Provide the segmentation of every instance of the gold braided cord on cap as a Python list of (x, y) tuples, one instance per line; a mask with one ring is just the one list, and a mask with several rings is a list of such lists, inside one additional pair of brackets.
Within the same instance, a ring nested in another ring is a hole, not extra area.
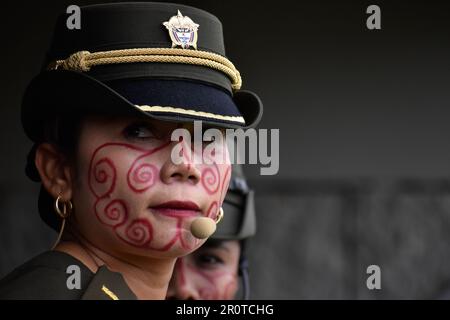
[(61, 68), (67, 70), (81, 71), (84, 72), (89, 71), (92, 66), (110, 64), (146, 62), (169, 63), (175, 63), (205, 66), (222, 72), (230, 78), (233, 90), (239, 90), (242, 85), (242, 80), (239, 72), (229, 60), (221, 55), (210, 52), (177, 48), (136, 48), (134, 49), (127, 49), (106, 51), (90, 53), (89, 51), (80, 51), (73, 54), (68, 59), (56, 61), (55, 69)]

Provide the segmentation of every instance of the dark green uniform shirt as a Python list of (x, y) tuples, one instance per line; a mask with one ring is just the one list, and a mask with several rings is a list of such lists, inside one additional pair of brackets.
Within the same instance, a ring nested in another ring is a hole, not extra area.
[[(0, 281), (0, 299), (43, 299), (60, 300), (75, 299), (104, 300), (127, 299), (136, 299), (136, 297), (129, 288), (120, 273), (112, 272), (105, 266), (100, 267), (94, 275), (82, 262), (70, 255), (59, 251), (48, 251), (36, 257), (17, 268)], [(79, 277), (79, 289), (74, 288), (74, 277)], [(77, 270), (74, 274), (73, 268), (69, 266), (75, 266)]]

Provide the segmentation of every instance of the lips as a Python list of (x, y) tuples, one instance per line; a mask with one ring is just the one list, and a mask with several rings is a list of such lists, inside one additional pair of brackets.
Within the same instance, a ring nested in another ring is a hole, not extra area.
[(150, 207), (154, 212), (162, 215), (173, 217), (193, 217), (201, 215), (201, 211), (199, 207), (193, 202), (189, 201), (169, 201), (156, 206)]

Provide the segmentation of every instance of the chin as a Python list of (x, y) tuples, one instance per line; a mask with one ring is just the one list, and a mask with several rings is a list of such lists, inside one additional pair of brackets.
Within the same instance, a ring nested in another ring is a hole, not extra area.
[(145, 251), (141, 250), (140, 255), (146, 256), (149, 257), (156, 259), (174, 259), (182, 257), (187, 255), (191, 253), (197, 249), (195, 248), (188, 250), (180, 246), (176, 245), (173, 246), (173, 247), (166, 251), (161, 251), (150, 249), (145, 249)]
[(177, 258), (185, 256), (191, 253), (200, 247), (206, 240), (201, 240), (194, 237), (189, 232), (189, 236), (185, 236), (183, 241), (178, 240), (169, 247), (162, 241), (153, 241), (149, 247), (135, 248), (140, 252), (139, 254), (158, 259), (161, 258)]
[[(207, 240), (201, 240), (194, 237), (188, 228), (191, 223), (184, 223), (182, 226), (178, 225), (174, 225), (173, 221), (153, 223), (146, 222), (146, 219), (134, 219), (142, 221), (136, 224), (130, 224), (116, 230), (116, 234), (121, 240), (122, 244), (128, 248), (127, 252), (133, 252), (136, 254), (156, 258), (176, 258), (184, 256), (192, 252), (201, 246)], [(151, 227), (146, 228), (147, 224)]]

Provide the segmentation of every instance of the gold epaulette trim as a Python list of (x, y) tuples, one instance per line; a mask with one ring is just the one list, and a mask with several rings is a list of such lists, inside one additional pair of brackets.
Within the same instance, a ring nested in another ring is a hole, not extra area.
[(113, 300), (119, 300), (118, 296), (116, 295), (104, 285), (102, 287), (102, 291)]

